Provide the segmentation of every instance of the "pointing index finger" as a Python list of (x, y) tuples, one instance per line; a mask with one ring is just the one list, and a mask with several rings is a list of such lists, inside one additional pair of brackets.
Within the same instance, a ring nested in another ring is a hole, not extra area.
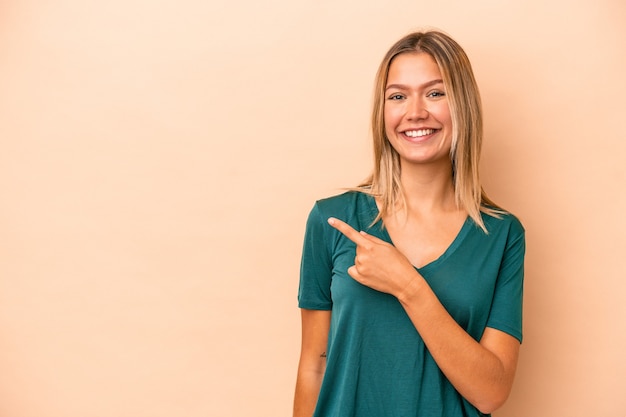
[(328, 219), (328, 223), (357, 245), (361, 245), (367, 242), (367, 239), (363, 236), (356, 230), (348, 224), (338, 219), (332, 217)]

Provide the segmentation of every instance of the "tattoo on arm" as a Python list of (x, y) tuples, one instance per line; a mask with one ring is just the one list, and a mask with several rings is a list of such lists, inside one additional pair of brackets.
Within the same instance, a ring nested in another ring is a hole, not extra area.
[(324, 352), (319, 356), (322, 358), (326, 358), (327, 356), (326, 352)]

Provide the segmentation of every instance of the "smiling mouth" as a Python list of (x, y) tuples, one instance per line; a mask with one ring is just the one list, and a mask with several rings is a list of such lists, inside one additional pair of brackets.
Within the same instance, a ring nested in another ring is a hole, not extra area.
[(410, 130), (403, 132), (406, 136), (413, 138), (418, 138), (426, 136), (433, 134), (438, 130), (435, 129), (420, 129), (416, 130)]

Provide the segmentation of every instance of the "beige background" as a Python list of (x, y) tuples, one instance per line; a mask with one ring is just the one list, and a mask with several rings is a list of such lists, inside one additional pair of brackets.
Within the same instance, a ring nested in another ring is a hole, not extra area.
[(482, 89), (486, 118), (486, 139), (482, 169), (489, 195), (522, 218), (527, 230), (527, 275), (524, 342), (514, 392), (497, 417), (626, 416), (626, 255), (625, 139), (626, 7), (622, 0), (554, 1), (375, 1), (349, 0), (185, 1), (163, 0), (58, 1), (4, 0), (0, 5), (0, 417), (289, 416), (299, 345), (299, 313), (295, 304), (303, 224), (313, 201), (359, 182), (370, 170), (368, 119), (375, 68), (388, 46), (416, 27), (435, 26), (447, 31), (467, 49)]

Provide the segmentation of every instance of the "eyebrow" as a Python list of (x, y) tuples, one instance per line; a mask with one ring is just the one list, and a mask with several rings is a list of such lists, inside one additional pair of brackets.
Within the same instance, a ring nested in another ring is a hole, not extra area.
[[(390, 89), (397, 89), (406, 90), (410, 88), (405, 85), (401, 84), (391, 84), (387, 86), (386, 85), (385, 91), (389, 90)], [(431, 81), (430, 81), (420, 86), (420, 88), (427, 88), (437, 84), (442, 84), (444, 80), (440, 79), (436, 79)]]

